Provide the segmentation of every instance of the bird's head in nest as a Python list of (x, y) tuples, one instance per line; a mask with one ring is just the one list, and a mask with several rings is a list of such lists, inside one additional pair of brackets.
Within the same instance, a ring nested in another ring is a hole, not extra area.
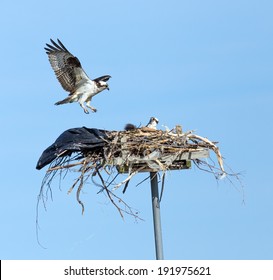
[(101, 91), (102, 91), (106, 89), (109, 90), (109, 87), (107, 82), (111, 77), (110, 75), (106, 75), (95, 79), (94, 80), (100, 92)]
[(147, 123), (147, 127), (151, 128), (156, 129), (157, 125), (159, 121), (156, 117), (151, 117), (148, 124)]

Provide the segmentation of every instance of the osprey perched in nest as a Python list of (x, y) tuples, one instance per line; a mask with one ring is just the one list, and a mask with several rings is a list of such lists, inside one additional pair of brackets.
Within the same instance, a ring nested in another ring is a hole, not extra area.
[(159, 121), (156, 117), (151, 117), (148, 124), (145, 126), (152, 129), (156, 129), (155, 130), (157, 129), (157, 125)]
[[(145, 127), (141, 127), (140, 129), (142, 130), (149, 131), (153, 130), (157, 130), (157, 125), (159, 121), (156, 117), (151, 117), (148, 123)], [(124, 130), (128, 131), (130, 130), (134, 130), (138, 128), (133, 124), (129, 123), (125, 125)]]
[(90, 108), (94, 112), (98, 111), (95, 108), (91, 107), (90, 103), (93, 96), (94, 96), (105, 89), (109, 89), (107, 82), (111, 77), (110, 75), (105, 75), (97, 78), (93, 80), (89, 78), (83, 69), (79, 60), (79, 59), (69, 52), (59, 39), (57, 38), (58, 44), (51, 39), (52, 45), (46, 43), (45, 49), (52, 67), (58, 80), (62, 86), (64, 90), (69, 91), (69, 96), (63, 100), (56, 102), (55, 105), (58, 105), (75, 102), (78, 102), (83, 109), (86, 114), (90, 113), (86, 107)]

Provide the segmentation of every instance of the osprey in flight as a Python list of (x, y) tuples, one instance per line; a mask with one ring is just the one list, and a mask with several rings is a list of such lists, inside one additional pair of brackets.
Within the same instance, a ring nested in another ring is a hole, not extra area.
[(69, 52), (59, 39), (57, 38), (58, 44), (51, 39), (51, 45), (47, 43), (45, 49), (52, 67), (58, 80), (62, 86), (64, 90), (69, 91), (69, 96), (63, 100), (56, 102), (55, 105), (58, 105), (75, 102), (78, 102), (83, 109), (86, 114), (90, 113), (86, 107), (90, 108), (94, 112), (98, 111), (95, 108), (91, 107), (90, 103), (93, 96), (94, 96), (105, 89), (109, 90), (107, 82), (111, 77), (110, 75), (105, 75), (97, 78), (93, 80), (89, 78), (83, 69), (79, 60), (79, 59)]

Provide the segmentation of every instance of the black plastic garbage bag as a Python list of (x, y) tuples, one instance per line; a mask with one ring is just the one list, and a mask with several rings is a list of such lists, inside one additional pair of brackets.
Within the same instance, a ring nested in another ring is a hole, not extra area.
[(107, 142), (106, 141), (108, 138), (106, 129), (104, 130), (93, 128), (89, 128), (83, 127), (81, 128), (75, 128), (69, 129), (65, 131), (57, 138), (55, 142), (44, 151), (37, 162), (36, 169), (40, 170), (45, 166), (49, 164), (58, 157), (62, 157), (70, 155), (74, 152), (81, 152), (82, 154), (86, 154), (89, 152), (97, 151), (105, 146)]

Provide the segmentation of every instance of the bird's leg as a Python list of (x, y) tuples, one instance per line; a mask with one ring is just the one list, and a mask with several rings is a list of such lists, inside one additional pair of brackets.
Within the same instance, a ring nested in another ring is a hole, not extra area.
[(86, 107), (85, 107), (83, 103), (79, 102), (80, 105), (83, 109), (86, 114), (89, 114), (89, 112)]
[(87, 101), (86, 104), (86, 106), (92, 110), (93, 112), (97, 112), (97, 109), (93, 107), (90, 105), (90, 101)]

